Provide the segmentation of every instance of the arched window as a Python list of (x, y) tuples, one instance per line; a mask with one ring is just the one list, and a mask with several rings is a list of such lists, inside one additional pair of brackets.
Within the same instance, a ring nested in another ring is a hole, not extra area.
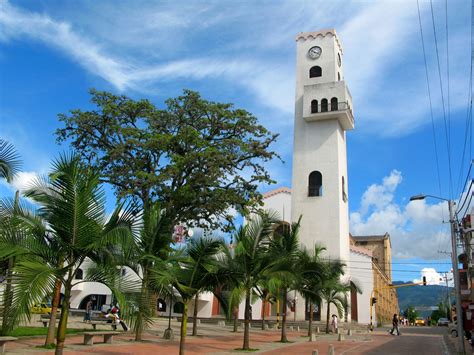
[(160, 312), (166, 312), (167, 305), (165, 301), (163, 299), (159, 298), (157, 300), (157, 310)]
[(322, 70), (320, 66), (314, 66), (310, 68), (310, 70), (309, 74), (310, 78), (317, 77), (321, 77), (322, 75)]
[(338, 99), (335, 97), (334, 96), (331, 100), (331, 111), (337, 111), (338, 109)]
[(184, 304), (181, 302), (176, 302), (173, 307), (173, 313), (180, 313), (182, 314), (184, 310)]
[(327, 112), (328, 110), (328, 100), (326, 99), (322, 99), (321, 102), (321, 112)]
[(318, 101), (316, 100), (312, 100), (311, 103), (311, 113), (318, 113)]
[(79, 268), (79, 270), (78, 268), (75, 274), (75, 279), (82, 280), (83, 278), (83, 270)]
[(338, 81), (341, 81), (341, 77), (339, 71), (338, 74)]
[(308, 196), (322, 196), (322, 174), (318, 171), (314, 171), (309, 174), (308, 188)]

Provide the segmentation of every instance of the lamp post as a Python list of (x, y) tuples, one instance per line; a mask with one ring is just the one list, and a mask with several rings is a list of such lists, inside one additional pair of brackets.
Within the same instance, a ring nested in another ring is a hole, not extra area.
[(464, 337), (462, 313), (460, 291), (460, 280), (459, 276), (457, 248), (456, 237), (456, 224), (454, 214), (454, 201), (439, 197), (431, 195), (425, 195), (421, 194), (410, 197), (410, 201), (423, 200), (427, 197), (442, 200), (448, 202), (450, 229), (451, 227), (452, 258), (453, 276), (454, 280), (456, 295), (455, 293), (456, 303), (457, 331), (460, 349), (462, 354), (465, 354)]

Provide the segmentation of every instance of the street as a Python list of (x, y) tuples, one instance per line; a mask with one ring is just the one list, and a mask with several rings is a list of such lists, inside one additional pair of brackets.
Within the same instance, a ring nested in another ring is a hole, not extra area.
[[(380, 330), (375, 332), (374, 342), (363, 352), (364, 346), (361, 346), (358, 350), (366, 354), (431, 354), (447, 354), (447, 348), (443, 340), (443, 335), (447, 333), (447, 327), (401, 327), (401, 336), (393, 336), (388, 333), (389, 328), (386, 328), (385, 331)], [(392, 339), (386, 342), (386, 337), (391, 337)], [(380, 345), (375, 344), (380, 343)]]

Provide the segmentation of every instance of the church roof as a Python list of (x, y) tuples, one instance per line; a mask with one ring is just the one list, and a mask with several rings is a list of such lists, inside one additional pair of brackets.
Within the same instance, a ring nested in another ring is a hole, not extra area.
[(365, 255), (371, 257), (372, 257), (373, 254), (372, 251), (369, 250), (360, 246), (356, 246), (352, 245), (350, 247), (350, 252), (353, 252)]
[(283, 193), (286, 194), (290, 194), (291, 196), (291, 189), (287, 187), (280, 187), (269, 191), (265, 193), (263, 193), (263, 198), (265, 199), (275, 195)]
[(351, 235), (352, 238), (356, 241), (374, 241), (381, 240), (390, 239), (390, 237), (388, 233), (383, 234), (385, 235), (375, 235), (361, 236), (357, 236)]
[(302, 39), (306, 40), (310, 38), (314, 39), (318, 37), (319, 36), (324, 37), (328, 35), (331, 35), (335, 37), (336, 43), (338, 46), (341, 53), (343, 53), (342, 46), (339, 40), (335, 29), (323, 29), (323, 30), (312, 32), (302, 32), (298, 33), (295, 39), (297, 41), (301, 39)]

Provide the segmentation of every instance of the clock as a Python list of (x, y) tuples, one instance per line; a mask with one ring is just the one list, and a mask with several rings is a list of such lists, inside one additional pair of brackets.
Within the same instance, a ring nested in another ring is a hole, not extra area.
[(308, 56), (312, 59), (317, 59), (321, 56), (322, 50), (319, 46), (313, 46), (315, 47), (311, 47), (308, 52)]

